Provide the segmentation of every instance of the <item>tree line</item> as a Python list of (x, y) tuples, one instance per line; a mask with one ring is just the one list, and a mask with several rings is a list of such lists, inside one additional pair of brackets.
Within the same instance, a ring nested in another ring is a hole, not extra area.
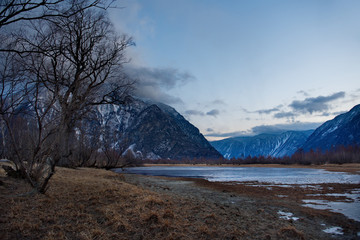
[(230, 165), (253, 164), (279, 164), (288, 165), (292, 164), (309, 165), (335, 164), (354, 163), (360, 163), (360, 145), (351, 145), (347, 146), (339, 145), (329, 150), (323, 151), (319, 149), (306, 152), (302, 149), (300, 149), (291, 156), (276, 157), (266, 156), (249, 156), (245, 158), (235, 158), (227, 159), (223, 158), (215, 159), (198, 158), (190, 159), (192, 158), (178, 160), (170, 159), (144, 160), (143, 163), (152, 164), (198, 164), (219, 165), (226, 164)]

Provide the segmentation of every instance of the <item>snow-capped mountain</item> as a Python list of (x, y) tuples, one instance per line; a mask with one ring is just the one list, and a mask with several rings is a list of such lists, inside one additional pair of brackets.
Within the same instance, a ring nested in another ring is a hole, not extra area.
[(326, 122), (316, 129), (303, 145), (302, 148), (305, 151), (314, 150), (319, 149), (324, 151), (340, 145), (347, 145), (360, 144), (360, 104), (354, 107), (348, 112), (337, 116), (332, 120)]
[(173, 108), (164, 104), (151, 102), (146, 102), (142, 100), (128, 97), (125, 105), (104, 105), (97, 107), (93, 114), (94, 115), (85, 125), (95, 130), (100, 130), (100, 134), (99, 139), (105, 143), (107, 142), (114, 148), (124, 151), (130, 147), (135, 152), (137, 152), (145, 158), (155, 159), (160, 158), (180, 159), (187, 158), (218, 158), (222, 156), (215, 150), (198, 130)]
[(233, 158), (245, 158), (249, 156), (267, 156), (278, 157), (289, 156), (293, 154), (297, 149), (303, 145), (303, 144), (313, 131), (314, 130), (308, 130), (306, 131), (289, 131), (281, 133), (269, 134), (262, 134), (254, 136), (249, 136), (229, 138), (224, 140), (216, 141), (211, 142), (211, 145), (215, 147), (224, 157), (228, 159)]

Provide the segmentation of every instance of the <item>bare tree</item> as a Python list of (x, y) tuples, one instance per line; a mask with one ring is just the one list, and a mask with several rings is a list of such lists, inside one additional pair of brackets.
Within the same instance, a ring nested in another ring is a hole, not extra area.
[(29, 87), (24, 78), (24, 73), (21, 64), (18, 64), (19, 61), (14, 60), (28, 55), (34, 49), (24, 48), (19, 48), (18, 41), (14, 35), (15, 27), (17, 23), (25, 22), (29, 23), (36, 21), (50, 21), (55, 22), (62, 18), (68, 18), (88, 9), (95, 8), (105, 10), (113, 5), (113, 0), (1, 0), (0, 3), (0, 68), (0, 110), (1, 144), (0, 154), (3, 155), (5, 148), (5, 132), (9, 131), (6, 126), (6, 122), (21, 110), (20, 105), (24, 103), (24, 100), (29, 93)]
[(44, 193), (48, 182), (54, 173), (55, 165), (62, 161), (66, 161), (72, 153), (71, 144), (71, 138), (74, 134), (74, 129), (76, 125), (89, 111), (93, 106), (104, 104), (122, 104), (134, 84), (123, 74), (122, 65), (127, 61), (125, 57), (125, 49), (133, 44), (132, 39), (124, 35), (119, 37), (114, 30), (104, 11), (96, 11), (76, 5), (74, 11), (76, 13), (66, 18), (60, 17), (51, 21), (42, 21), (37, 24), (33, 24), (35, 34), (31, 37), (18, 38), (21, 47), (18, 51), (28, 53), (16, 59), (26, 73), (27, 85), (31, 86), (31, 94), (27, 94), (30, 107), (34, 124), (33, 133), (28, 132), (30, 143), (28, 148), (14, 146), (16, 162), (25, 173), (25, 177), (38, 192)]
[(111, 5), (112, 1), (100, 0), (2, 0), (0, 3), (0, 28), (17, 22), (44, 19), (50, 20), (54, 17), (69, 17), (83, 10), (94, 7), (97, 7), (105, 9)]
[(26, 83), (23, 73), (24, 73), (22, 66), (17, 62), (15, 53), (10, 52), (0, 52), (0, 111), (1, 143), (0, 154), (2, 157), (6, 157), (6, 137), (9, 133), (8, 129), (9, 121), (23, 109), (21, 106), (28, 93), (30, 87)]

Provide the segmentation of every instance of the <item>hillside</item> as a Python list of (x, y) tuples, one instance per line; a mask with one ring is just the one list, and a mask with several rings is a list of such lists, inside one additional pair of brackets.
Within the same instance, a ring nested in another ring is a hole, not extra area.
[(213, 146), (226, 158), (245, 158), (249, 156), (267, 156), (278, 157), (289, 156), (293, 154), (299, 147), (303, 145), (307, 138), (314, 130), (309, 130), (307, 131), (289, 131), (281, 133), (267, 134), (262, 134), (254, 136), (237, 137), (216, 141), (211, 142), (212, 146)]
[(309, 137), (306, 142), (302, 145), (302, 149), (305, 151), (320, 149), (321, 150), (329, 150), (334, 147), (342, 145), (346, 146), (355, 144), (360, 145), (360, 105), (357, 105), (350, 110), (350, 111), (343, 114), (337, 116), (333, 119), (326, 122), (316, 129)]
[(99, 106), (94, 113), (95, 117), (83, 124), (88, 130), (89, 134), (95, 134), (91, 129), (101, 129), (99, 138), (105, 141), (110, 141), (110, 146), (123, 152), (130, 147), (137, 155), (143, 158), (155, 159), (166, 158), (176, 159), (191, 158), (218, 158), (222, 156), (213, 148), (196, 127), (190, 123), (173, 108), (164, 104), (144, 101), (130, 97), (124, 106), (108, 105)]

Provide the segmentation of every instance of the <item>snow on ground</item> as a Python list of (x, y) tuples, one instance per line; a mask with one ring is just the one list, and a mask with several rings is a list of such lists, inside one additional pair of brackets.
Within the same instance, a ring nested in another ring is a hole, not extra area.
[(322, 230), (326, 233), (337, 235), (343, 235), (343, 229), (340, 227), (331, 227), (329, 228), (328, 228), (324, 230)]
[(290, 220), (296, 221), (300, 218), (296, 217), (293, 217), (293, 213), (288, 212), (278, 211), (278, 213), (281, 219)]

